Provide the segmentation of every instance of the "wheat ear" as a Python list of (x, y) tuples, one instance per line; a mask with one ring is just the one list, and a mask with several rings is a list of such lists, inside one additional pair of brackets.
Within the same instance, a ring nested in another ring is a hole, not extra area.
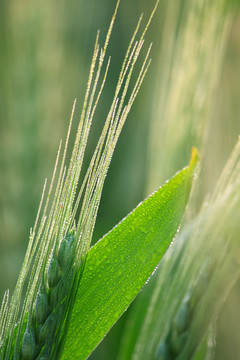
[[(80, 282), (92, 236), (104, 182), (118, 138), (145, 76), (150, 64), (149, 57), (151, 46), (149, 46), (131, 91), (129, 89), (133, 73), (144, 43), (144, 37), (157, 6), (158, 1), (140, 37), (136, 40), (142, 19), (139, 20), (123, 61), (112, 102), (100, 137), (82, 184), (79, 191), (78, 184), (88, 138), (92, 122), (106, 79), (110, 63), (110, 58), (105, 62), (107, 48), (120, 1), (118, 0), (103, 47), (99, 46), (99, 31), (96, 39), (85, 97), (71, 158), (68, 167), (65, 163), (76, 102), (74, 104), (68, 132), (63, 150), (60, 142), (55, 166), (48, 190), (45, 182), (35, 225), (30, 232), (30, 239), (23, 266), (13, 295), (10, 304), (6, 295), (1, 311), (4, 315), (3, 321), (0, 318), (0, 356), (5, 360), (22, 358), (23, 360), (48, 359), (54, 360), (60, 358), (77, 290)], [(25, 296), (23, 296), (25, 283), (28, 283)]]

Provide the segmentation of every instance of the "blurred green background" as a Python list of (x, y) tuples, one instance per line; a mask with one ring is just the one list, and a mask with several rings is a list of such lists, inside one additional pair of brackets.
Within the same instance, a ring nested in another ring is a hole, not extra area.
[[(203, 167), (198, 202), (213, 188), (224, 164), (240, 132), (240, 14), (238, 1), (195, 1), (195, 9), (188, 0), (162, 0), (147, 36), (147, 43), (153, 41), (152, 64), (125, 126), (116, 149), (105, 185), (94, 236), (94, 242), (110, 229), (151, 192), (176, 171), (188, 162), (192, 145), (197, 146), (202, 154)], [(65, 136), (74, 98), (77, 98), (76, 123), (81, 109), (96, 32), (100, 28), (102, 41), (107, 30), (115, 5), (115, 1), (45, 0), (39, 2), (27, 0), (0, 0), (0, 229), (0, 297), (6, 288), (13, 290), (28, 242), (29, 229), (33, 225), (45, 177), (50, 177), (53, 167), (59, 140)], [(138, 18), (143, 11), (145, 22), (155, 4), (154, 0), (122, 0), (108, 51), (112, 56), (110, 72), (94, 122), (87, 152), (85, 170), (105, 119), (125, 52)], [(223, 310), (218, 327), (221, 346), (217, 350), (216, 359), (240, 359), (240, 346), (237, 341), (240, 330), (240, 313), (237, 309), (240, 299), (240, 284), (233, 291)], [(128, 313), (126, 313), (93, 354), (91, 359), (116, 359), (121, 336)]]

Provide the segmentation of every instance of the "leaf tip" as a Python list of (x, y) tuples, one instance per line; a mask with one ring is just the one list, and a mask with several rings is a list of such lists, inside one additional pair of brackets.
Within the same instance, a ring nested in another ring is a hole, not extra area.
[(191, 160), (190, 158), (189, 168), (192, 173), (198, 164), (200, 160), (200, 157), (197, 149), (195, 148), (197, 147), (192, 147)]

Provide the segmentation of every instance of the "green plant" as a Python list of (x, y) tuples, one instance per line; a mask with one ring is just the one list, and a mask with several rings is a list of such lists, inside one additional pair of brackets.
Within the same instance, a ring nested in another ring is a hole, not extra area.
[[(129, 95), (127, 95), (133, 71), (143, 45), (145, 34), (156, 8), (156, 6), (139, 40), (135, 40), (140, 25), (141, 19), (139, 21), (127, 51), (118, 80), (110, 109), (101, 135), (80, 190), (77, 191), (86, 145), (92, 121), (106, 78), (110, 62), (110, 57), (97, 92), (97, 88), (104, 62), (106, 52), (117, 10), (119, 5), (118, 1), (102, 50), (98, 43), (98, 34), (94, 50), (83, 108), (69, 165), (67, 168), (65, 162), (75, 107), (74, 103), (72, 114), (67, 136), (62, 155), (60, 143), (56, 162), (46, 199), (45, 200), (46, 181), (44, 188), (35, 225), (31, 230), (29, 244), (21, 272), (13, 295), (8, 305), (8, 296), (6, 292), (3, 304), (4, 317), (1, 323), (1, 355), (4, 359), (17, 358), (27, 359), (44, 358), (59, 358), (63, 350), (63, 346), (73, 307), (81, 280), (87, 254), (90, 244), (103, 185), (116, 143), (122, 128), (150, 64), (148, 60), (150, 47), (140, 69), (135, 83)], [(170, 198), (168, 202), (173, 201), (179, 205), (173, 218), (172, 229), (168, 233), (166, 247), (171, 240), (176, 230), (185, 207), (195, 160), (192, 165), (182, 173), (183, 179), (178, 181), (179, 175), (175, 180), (179, 187), (179, 201), (166, 188), (165, 192)], [(135, 289), (130, 292), (128, 302), (123, 305), (123, 310), (136, 294), (154, 269), (163, 251), (157, 255), (157, 260), (151, 261), (145, 275), (136, 281)], [(131, 228), (136, 221), (131, 214), (131, 221), (127, 228)], [(81, 202), (81, 213), (75, 217)], [(164, 223), (162, 228), (168, 228), (168, 224)], [(24, 293), (24, 286), (27, 281), (26, 293)], [(153, 207), (151, 200), (148, 207)], [(141, 211), (146, 211), (142, 204)], [(101, 247), (105, 246), (101, 240)], [(95, 337), (93, 345), (97, 342)], [(58, 163), (61, 158), (60, 167)]]
[[(79, 184), (85, 152), (91, 125), (106, 79), (110, 63), (110, 57), (104, 69), (104, 61), (118, 5), (119, 0), (102, 50), (96, 40), (83, 108), (69, 165), (67, 151), (76, 103), (74, 105), (65, 145), (62, 152), (60, 145), (54, 170), (47, 194), (45, 184), (36, 222), (30, 233), (30, 240), (25, 259), (14, 294), (10, 300), (9, 291), (5, 292), (0, 313), (0, 356), (4, 359), (86, 359), (135, 297), (155, 269), (179, 228), (188, 200), (192, 181), (198, 159), (197, 151), (193, 150), (190, 164), (138, 207), (93, 247), (89, 249), (106, 174), (120, 133), (150, 64), (149, 58), (150, 46), (137, 74), (135, 84), (131, 84), (137, 60), (142, 49), (146, 32), (157, 6), (158, 2), (139, 40), (135, 41), (141, 22), (140, 18), (127, 51), (104, 126), (91, 161), (81, 186)], [(181, 231), (160, 264), (153, 278), (153, 286), (149, 286), (149, 301), (140, 303), (140, 312), (145, 315), (135, 329), (130, 326), (126, 332), (128, 340), (122, 345), (119, 357), (123, 359), (152, 359), (193, 358), (200, 347), (198, 358), (204, 358), (208, 352), (207, 339), (208, 327), (217, 311), (206, 317), (207, 309), (220, 308), (226, 295), (238, 276), (238, 269), (234, 267), (234, 254), (238, 249), (235, 226), (238, 222), (239, 196), (239, 143), (232, 156), (215, 193), (210, 199), (208, 207), (204, 206), (196, 217), (191, 214), (194, 197)], [(167, 84), (165, 111), (171, 120), (165, 119), (167, 126), (163, 139), (169, 160), (167, 167), (175, 169), (175, 156), (188, 139), (188, 129), (201, 147), (203, 143), (203, 132), (191, 125), (191, 116), (198, 114), (200, 128), (204, 126), (213, 96), (215, 83), (221, 65), (222, 55), (230, 20), (222, 13), (226, 2), (222, 1), (220, 6), (213, 2), (215, 7), (205, 6), (202, 16), (209, 37), (205, 44), (206, 35), (202, 35), (201, 59), (200, 68), (193, 68), (185, 82), (177, 81), (177, 90), (171, 82), (161, 83), (162, 89)], [(190, 19), (184, 26), (178, 18), (176, 32), (183, 41), (183, 47), (177, 46), (177, 56), (172, 59), (174, 74), (178, 74), (178, 58), (183, 66), (189, 39), (186, 35), (190, 28), (197, 39), (199, 32), (198, 26), (194, 27), (193, 14), (202, 9), (199, 1), (192, 5), (183, 0), (184, 7), (180, 17)], [(201, 89), (208, 89), (208, 102), (194, 108), (194, 95), (187, 112), (184, 100), (190, 99), (198, 79), (202, 78)], [(218, 61), (214, 74), (203, 65), (211, 53), (209, 43), (214, 44), (217, 37), (216, 48), (213, 52)], [(217, 8), (221, 14), (216, 27), (212, 27), (211, 15)], [(197, 63), (199, 54), (194, 46), (191, 58)], [(183, 125), (174, 133), (174, 127), (179, 119), (183, 121)], [(176, 134), (173, 146), (169, 146), (172, 134)], [(174, 102), (176, 106), (172, 107), (172, 91), (176, 96)], [(224, 218), (219, 227), (215, 229), (219, 218)], [(233, 279), (229, 281), (233, 266), (235, 271)], [(139, 317), (139, 310), (132, 317), (137, 321)], [(153, 127), (154, 138), (159, 132)], [(219, 33), (218, 25), (225, 24)], [(168, 52), (164, 64), (168, 66)], [(153, 174), (158, 166), (152, 165)], [(171, 3), (168, 13), (171, 19)], [(156, 145), (156, 138), (151, 144)], [(152, 153), (157, 154), (156, 147)]]

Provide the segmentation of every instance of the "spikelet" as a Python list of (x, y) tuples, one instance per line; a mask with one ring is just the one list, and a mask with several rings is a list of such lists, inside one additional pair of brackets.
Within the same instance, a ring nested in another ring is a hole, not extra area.
[(66, 236), (61, 242), (58, 254), (53, 253), (48, 266), (46, 279), (46, 283), (43, 282), (36, 296), (34, 307), (34, 324), (30, 334), (28, 326), (27, 327), (24, 334), (22, 344), (22, 356), (23, 360), (34, 359), (39, 356), (44, 352), (47, 343), (54, 343), (54, 338), (57, 326), (62, 321), (64, 310), (66, 309), (68, 300), (67, 295), (71, 284), (69, 281), (69, 270), (72, 276), (70, 266), (74, 264), (73, 260), (74, 236), (72, 233)]
[(211, 275), (204, 266), (204, 270), (198, 280), (195, 287), (189, 291), (183, 300), (173, 320), (169, 326), (168, 332), (163, 336), (161, 341), (157, 348), (155, 355), (155, 360), (169, 360), (174, 359), (180, 354), (189, 335), (190, 326), (192, 319), (195, 315), (194, 312), (204, 293), (208, 287), (208, 281), (205, 280)]

